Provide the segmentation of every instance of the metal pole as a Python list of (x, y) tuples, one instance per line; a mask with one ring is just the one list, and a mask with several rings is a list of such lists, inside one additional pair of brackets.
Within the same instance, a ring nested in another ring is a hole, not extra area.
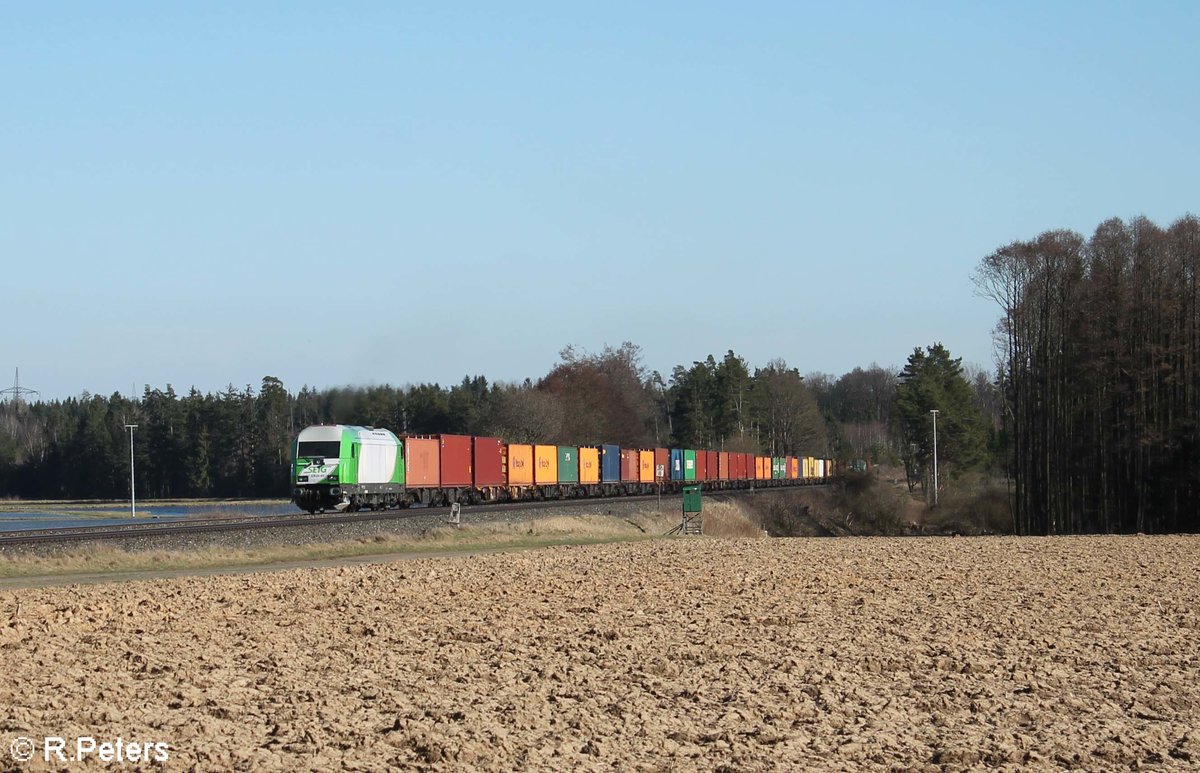
[(938, 467), (937, 444), (937, 419), (938, 409), (931, 409), (931, 413), (933, 417), (933, 504), (935, 507), (938, 503)]
[(135, 491), (134, 453), (134, 430), (139, 426), (135, 424), (126, 424), (125, 426), (129, 429), (130, 437), (130, 453), (131, 475), (131, 518), (136, 518)]

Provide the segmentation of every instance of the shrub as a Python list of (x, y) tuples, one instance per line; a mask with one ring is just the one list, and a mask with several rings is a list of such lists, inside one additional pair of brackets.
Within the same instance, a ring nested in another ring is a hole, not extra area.
[(982, 475), (975, 475), (962, 478), (942, 493), (938, 507), (932, 510), (926, 520), (927, 526), (936, 531), (974, 535), (981, 534), (1012, 534), (1012, 498), (1003, 481)]
[(874, 535), (895, 535), (903, 532), (905, 503), (903, 493), (885, 485), (880, 485), (871, 474), (850, 474), (845, 477), (835, 490), (833, 503), (848, 531), (855, 534)]

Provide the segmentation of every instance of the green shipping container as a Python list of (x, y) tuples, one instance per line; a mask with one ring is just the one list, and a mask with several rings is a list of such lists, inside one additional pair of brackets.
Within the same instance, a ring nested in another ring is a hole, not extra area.
[(772, 457), (772, 479), (781, 479), (785, 477), (786, 473), (786, 466), (785, 459), (781, 457)]
[(558, 478), (560, 483), (579, 483), (579, 472), (578, 447), (558, 446)]
[(692, 481), (696, 480), (696, 450), (685, 450), (683, 452), (684, 480)]

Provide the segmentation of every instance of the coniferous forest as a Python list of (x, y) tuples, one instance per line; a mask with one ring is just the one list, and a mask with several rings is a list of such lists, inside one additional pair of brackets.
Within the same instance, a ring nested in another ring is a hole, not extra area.
[(293, 394), (275, 377), (265, 377), (259, 386), (229, 387), (217, 394), (146, 387), (138, 401), (116, 394), (28, 404), (9, 401), (0, 406), (0, 484), (4, 496), (24, 498), (109, 499), (129, 496), (129, 424), (138, 424), (134, 439), (137, 494), (141, 498), (244, 497), (287, 497), (292, 442), (299, 429), (317, 423), (343, 423), (385, 427), (401, 434), (451, 433), (499, 436), (511, 441), (587, 444), (607, 442), (640, 447), (675, 445), (789, 454), (826, 455), (828, 444), (817, 400), (798, 371), (778, 359), (753, 370), (731, 351), (719, 364), (711, 357), (688, 368), (677, 367), (669, 378), (643, 370), (638, 347), (628, 343), (593, 355), (566, 348), (558, 365), (536, 382), (495, 385), (482, 376), (466, 377), (452, 388), (431, 384), (317, 390), (305, 387)]

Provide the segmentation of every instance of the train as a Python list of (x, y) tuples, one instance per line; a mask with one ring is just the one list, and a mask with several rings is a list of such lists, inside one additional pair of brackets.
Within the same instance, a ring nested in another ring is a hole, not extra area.
[(387, 429), (339, 424), (310, 426), (298, 433), (293, 450), (293, 502), (308, 513), (403, 508), (415, 505), (435, 506), (528, 500), (610, 497), (679, 492), (686, 484), (712, 491), (825, 483), (834, 476), (834, 462), (829, 459), (793, 456), (763, 456), (747, 453), (676, 448), (625, 448), (609, 444), (582, 446), (505, 442), (501, 438), (443, 434), (399, 436)]

